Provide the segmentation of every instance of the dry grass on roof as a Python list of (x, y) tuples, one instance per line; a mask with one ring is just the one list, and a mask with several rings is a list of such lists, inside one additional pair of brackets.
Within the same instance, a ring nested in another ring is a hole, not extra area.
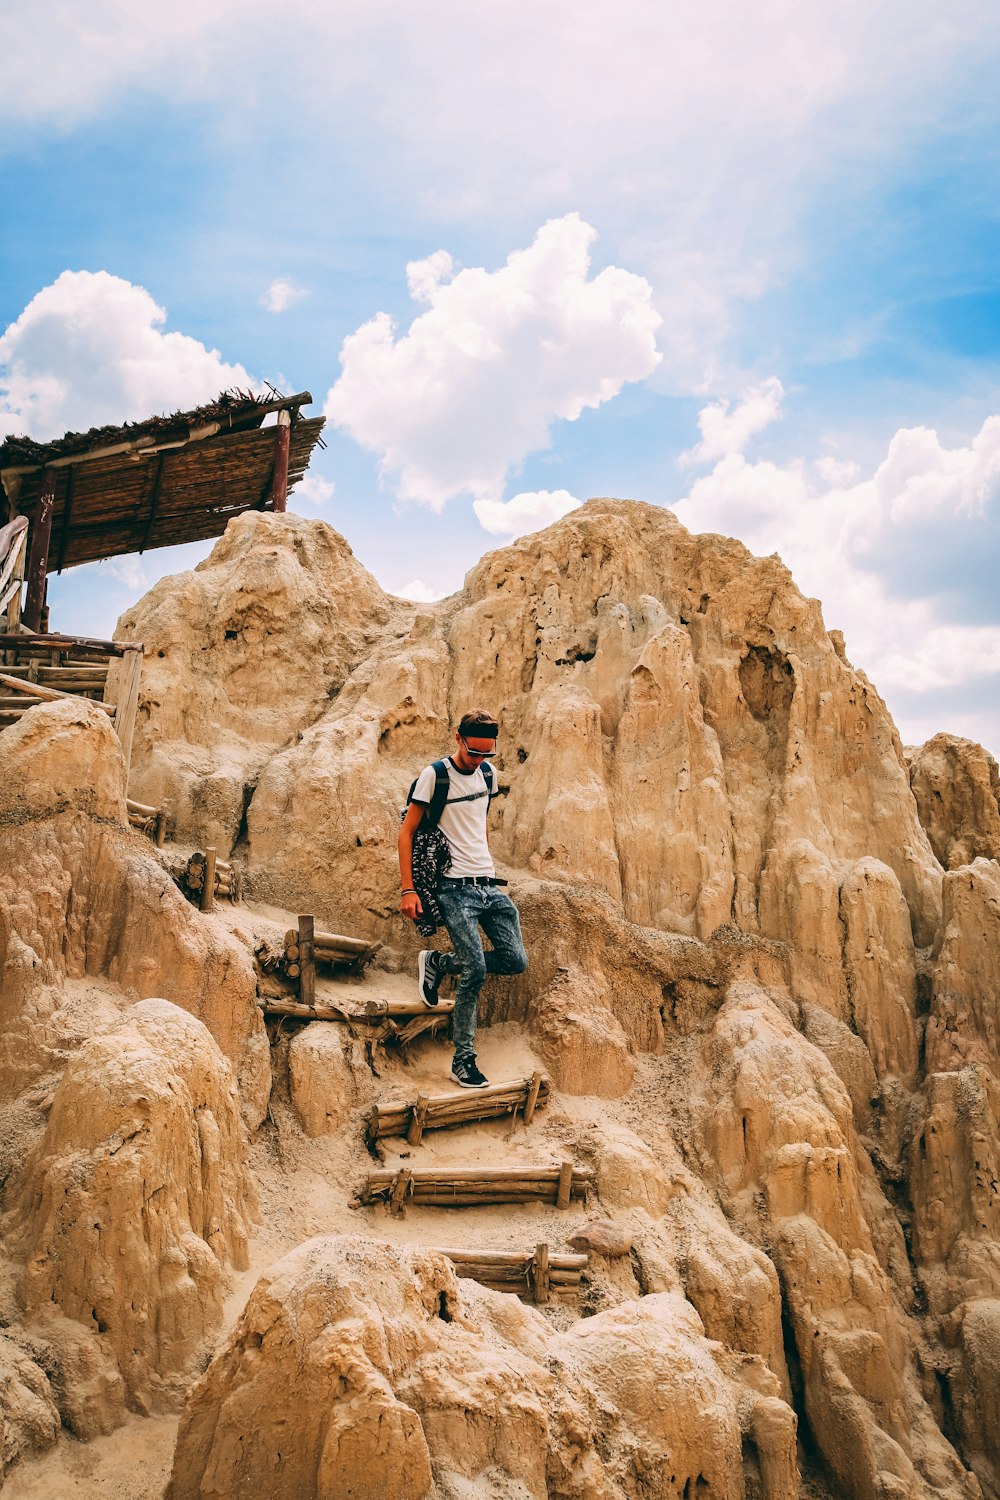
[(189, 410), (156, 416), (140, 421), (100, 426), (82, 433), (68, 432), (61, 438), (43, 444), (25, 435), (9, 436), (0, 447), (0, 468), (49, 463), (54, 459), (83, 453), (146, 436), (159, 438), (184, 437), (189, 429), (217, 422), (232, 430), (255, 427), (264, 418), (259, 409), (282, 399), (273, 393), (260, 395), (235, 389), (223, 392), (213, 401)]

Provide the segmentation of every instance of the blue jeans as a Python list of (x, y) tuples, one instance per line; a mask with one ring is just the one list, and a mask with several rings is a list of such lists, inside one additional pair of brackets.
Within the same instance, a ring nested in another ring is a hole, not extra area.
[[(495, 887), (438, 885), (436, 896), (454, 951), (443, 955), (442, 971), (458, 976), (453, 1017), (454, 1054), (456, 1058), (473, 1056), (479, 992), (487, 974), (511, 975), (524, 972), (528, 961), (523, 942), (517, 908), (508, 896)], [(484, 951), (480, 927), (492, 943), (492, 951)]]

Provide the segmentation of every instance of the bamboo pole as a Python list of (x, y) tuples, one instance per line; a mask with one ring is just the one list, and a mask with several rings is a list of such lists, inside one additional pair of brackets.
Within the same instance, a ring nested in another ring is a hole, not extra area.
[(298, 929), (300, 956), (299, 990), (302, 1003), (312, 1006), (315, 1002), (315, 966), (313, 945), (314, 941), (314, 917), (310, 915), (298, 915)]
[(206, 850), (204, 883), (201, 890), (200, 906), (201, 912), (209, 912), (213, 909), (215, 876), (216, 850), (214, 846), (208, 846)]

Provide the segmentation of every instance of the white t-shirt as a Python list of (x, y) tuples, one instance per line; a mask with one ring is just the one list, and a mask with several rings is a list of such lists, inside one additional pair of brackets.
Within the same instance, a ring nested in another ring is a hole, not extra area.
[[(438, 825), (451, 850), (452, 862), (446, 878), (465, 876), (494, 876), (495, 870), (486, 837), (489, 796), (485, 777), (480, 765), (468, 773), (460, 772), (449, 757), (445, 762), (449, 778), (448, 798)], [(435, 773), (433, 764), (424, 768), (415, 784), (412, 800), (428, 807), (435, 791)]]

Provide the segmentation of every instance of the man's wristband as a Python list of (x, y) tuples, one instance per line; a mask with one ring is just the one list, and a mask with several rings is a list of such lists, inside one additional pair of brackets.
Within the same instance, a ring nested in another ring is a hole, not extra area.
[(416, 890), (412, 888), (402, 890), (401, 894), (405, 896), (407, 894), (417, 894)]

